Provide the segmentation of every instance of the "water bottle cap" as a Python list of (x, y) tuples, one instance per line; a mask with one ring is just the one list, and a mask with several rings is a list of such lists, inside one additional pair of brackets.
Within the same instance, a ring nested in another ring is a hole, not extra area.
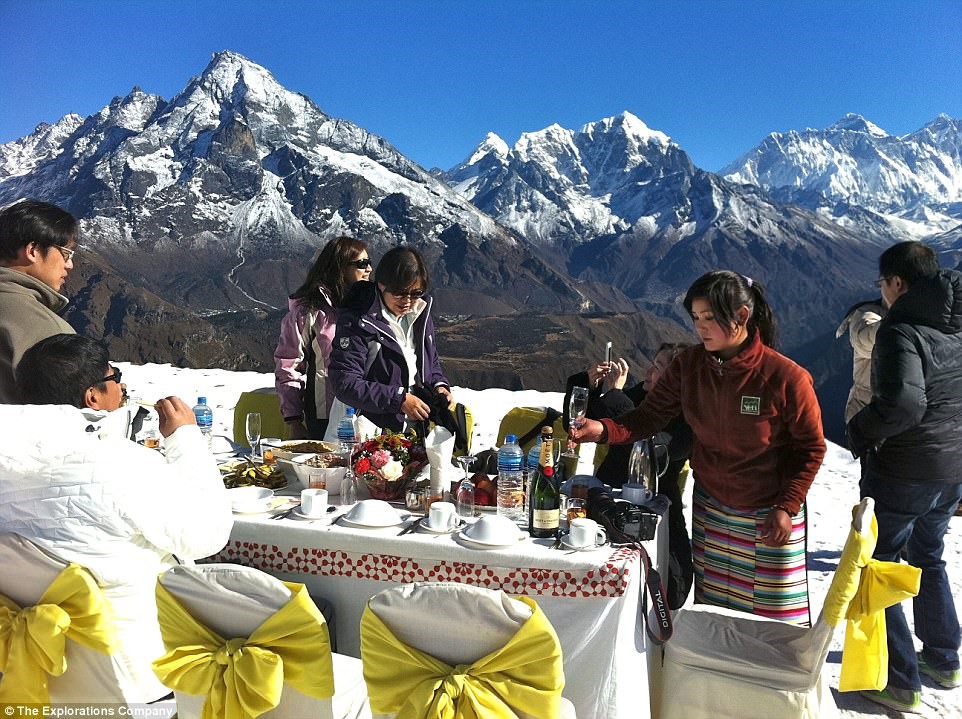
[(207, 400), (205, 396), (199, 396), (197, 399), (197, 403), (200, 404), (206, 404)]
[(346, 415), (352, 416), (351, 415), (356, 415), (356, 411), (354, 408), (350, 407), (346, 407)]
[(515, 443), (517, 442), (517, 438), (515, 434), (507, 434), (505, 437), (505, 442), (506, 444), (511, 443)]

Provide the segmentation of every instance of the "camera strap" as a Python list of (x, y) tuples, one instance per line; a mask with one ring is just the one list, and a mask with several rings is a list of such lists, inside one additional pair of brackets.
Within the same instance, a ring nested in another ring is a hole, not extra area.
[[(666, 643), (672, 635), (673, 629), (671, 614), (663, 582), (659, 572), (653, 567), (650, 557), (642, 544), (637, 542), (632, 545), (639, 551), (641, 560), (645, 573), (644, 585), (640, 588), (641, 600), (639, 604), (639, 612), (645, 624), (647, 634), (653, 643), (660, 646)], [(649, 595), (651, 599), (651, 607), (647, 606)]]

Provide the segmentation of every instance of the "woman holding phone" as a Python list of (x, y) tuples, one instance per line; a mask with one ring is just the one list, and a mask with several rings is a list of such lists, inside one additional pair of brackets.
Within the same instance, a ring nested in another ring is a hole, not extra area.
[(589, 420), (571, 434), (575, 440), (622, 444), (653, 435), (681, 413), (693, 431), (693, 548), (696, 601), (807, 625), (809, 621), (805, 547), (806, 525), (805, 497), (826, 452), (819, 407), (809, 373), (773, 349), (776, 333), (775, 321), (760, 284), (731, 271), (714, 271), (700, 277), (689, 289), (683, 301), (702, 343), (680, 352), (639, 406), (615, 419)]

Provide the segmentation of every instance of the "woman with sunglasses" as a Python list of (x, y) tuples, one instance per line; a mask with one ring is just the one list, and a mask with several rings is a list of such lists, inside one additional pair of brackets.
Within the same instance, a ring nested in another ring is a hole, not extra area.
[(450, 401), (449, 383), (441, 367), (434, 340), (434, 325), (430, 313), (433, 300), (425, 294), (429, 285), (429, 273), (421, 256), (411, 247), (399, 246), (387, 252), (377, 265), (374, 282), (358, 282), (351, 289), (338, 313), (337, 328), (330, 362), (330, 378), (337, 398), (378, 427), (402, 432), (406, 423), (426, 420), (431, 412), (430, 406), (412, 392), (413, 388), (421, 386), (437, 392)]
[(335, 328), (336, 310), (353, 284), (370, 276), (371, 264), (365, 244), (353, 237), (337, 237), (324, 247), (308, 273), (304, 283), (289, 297), (289, 310), (281, 324), (280, 334), (275, 353), (275, 386), (290, 439), (321, 439), (325, 433), (334, 396), (328, 374), (328, 368)]

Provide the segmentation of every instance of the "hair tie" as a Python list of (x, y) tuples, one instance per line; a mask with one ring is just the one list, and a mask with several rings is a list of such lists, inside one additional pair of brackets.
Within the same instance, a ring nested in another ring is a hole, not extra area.
[(750, 289), (753, 285), (753, 281), (752, 278), (748, 276), (742, 275), (743, 278), (747, 284), (747, 285)]

